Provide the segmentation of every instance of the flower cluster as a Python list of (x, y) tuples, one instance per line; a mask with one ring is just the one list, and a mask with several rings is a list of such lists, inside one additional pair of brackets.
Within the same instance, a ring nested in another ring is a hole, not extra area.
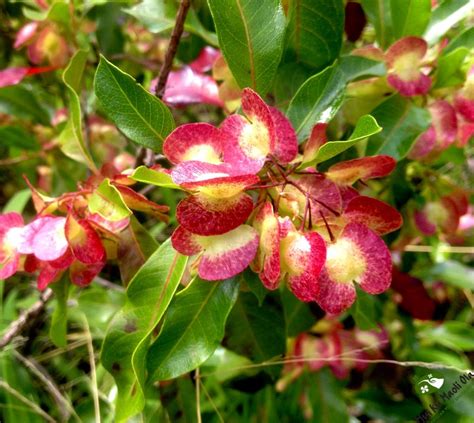
[(333, 165), (324, 173), (300, 165), (326, 141), (324, 124), (317, 124), (306, 144), (304, 154), (299, 156), (296, 133), (287, 119), (279, 110), (267, 105), (251, 88), (243, 91), (242, 108), (245, 116), (234, 114), (227, 117), (219, 127), (204, 123), (184, 124), (169, 135), (164, 144), (164, 153), (174, 166), (170, 173), (173, 181), (190, 194), (177, 207), (177, 219), (180, 225), (172, 235), (173, 247), (184, 255), (195, 257), (193, 262), (200, 277), (207, 280), (221, 280), (235, 276), (249, 266), (258, 273), (263, 284), (271, 291), (287, 280), (291, 291), (302, 301), (316, 301), (327, 313), (340, 313), (354, 302), (356, 294), (354, 281), (370, 294), (378, 294), (389, 288), (391, 277), (391, 255), (380, 236), (398, 229), (402, 223), (401, 215), (390, 206), (378, 200), (361, 195), (351, 186), (357, 181), (385, 177), (395, 168), (395, 161), (389, 156), (374, 156), (351, 160)]
[(18, 31), (14, 44), (14, 49), (19, 49), (27, 46), (27, 53), (29, 61), (36, 65), (43, 64), (48, 64), (57, 67), (62, 67), (67, 63), (69, 55), (68, 46), (56, 25), (48, 22), (33, 21), (26, 24)]
[[(367, 46), (353, 50), (351, 54), (384, 62), (387, 68), (386, 82), (390, 88), (395, 90), (405, 97), (411, 97), (431, 94), (427, 106), (432, 118), (432, 124), (417, 140), (410, 152), (409, 158), (416, 160), (431, 161), (437, 157), (452, 144), (463, 148), (474, 134), (474, 66), (467, 72), (466, 79), (462, 87), (456, 90), (448, 89), (442, 90), (434, 96), (430, 91), (433, 86), (433, 79), (440, 76), (435, 72), (436, 66), (429, 57), (428, 44), (423, 38), (409, 36), (396, 41), (385, 53), (375, 46)], [(360, 89), (369, 85), (375, 87), (384, 85), (380, 78), (371, 78), (353, 84), (353, 89)], [(441, 51), (444, 46), (440, 46)]]
[(377, 330), (344, 329), (341, 323), (325, 319), (316, 325), (317, 334), (305, 333), (300, 334), (294, 341), (292, 358), (285, 367), (285, 374), (277, 385), (280, 391), (301, 374), (304, 369), (315, 372), (327, 365), (338, 379), (344, 379), (348, 377), (351, 370), (362, 371), (368, 367), (370, 360), (383, 358), (383, 351), (389, 343), (388, 335), (382, 327)]
[(22, 216), (14, 212), (0, 215), (0, 279), (8, 278), (20, 270), (32, 273), (38, 272), (38, 289), (43, 290), (51, 283), (56, 282), (68, 268), (71, 282), (79, 286), (87, 286), (98, 275), (106, 264), (106, 260), (116, 258), (127, 239), (120, 235), (130, 226), (132, 210), (148, 213), (161, 220), (166, 220), (167, 207), (156, 204), (130, 188), (133, 181), (109, 165), (102, 168), (100, 173), (92, 176), (73, 193), (68, 193), (56, 198), (46, 197), (31, 186), (33, 202), (38, 214), (31, 222), (25, 225)]
[(414, 220), (417, 227), (424, 235), (434, 235), (440, 232), (447, 235), (451, 235), (455, 233), (460, 223), (461, 217), (468, 213), (469, 202), (465, 192), (459, 189), (447, 194), (434, 201), (430, 201), (425, 204), (422, 209), (414, 211)]

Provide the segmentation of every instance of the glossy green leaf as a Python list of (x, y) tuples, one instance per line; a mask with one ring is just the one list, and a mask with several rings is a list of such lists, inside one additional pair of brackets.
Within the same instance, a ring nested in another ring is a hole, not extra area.
[(140, 166), (131, 174), (130, 178), (136, 181), (145, 183), (166, 188), (177, 189), (182, 189), (174, 183), (170, 175), (144, 166)]
[[(231, 350), (243, 355), (256, 363), (260, 363), (273, 358), (281, 357), (285, 352), (286, 347), (285, 334), (285, 322), (283, 316), (281, 305), (277, 299), (278, 297), (271, 295), (267, 295), (261, 306), (253, 293), (245, 292), (241, 292), (237, 301), (229, 317), (226, 329), (226, 347)], [(277, 376), (278, 366), (272, 366), (265, 369), (273, 376)]]
[(289, 289), (286, 288), (281, 291), (281, 296), (286, 326), (286, 333), (288, 337), (295, 337), (301, 333), (310, 329), (316, 323), (316, 318), (311, 311), (309, 304), (299, 300), (295, 296)]
[(68, 276), (63, 276), (61, 280), (51, 285), (51, 289), (53, 290), (56, 303), (52, 316), (50, 330), (50, 337), (53, 343), (58, 347), (65, 347), (67, 344), (66, 334), (67, 336), (67, 319), (68, 309), (67, 302), (69, 294), (70, 285)]
[(462, 70), (461, 67), (466, 57), (470, 51), (467, 47), (460, 47), (440, 57), (438, 61), (438, 65), (436, 73), (436, 81), (433, 88), (443, 88), (458, 85), (463, 83), (465, 79), (465, 74)]
[(88, 202), (88, 208), (92, 213), (96, 213), (108, 220), (113, 221), (118, 221), (130, 216), (132, 213), (125, 203), (119, 191), (115, 186), (111, 185), (110, 180), (106, 178), (101, 183), (98, 188), (95, 189)]
[(148, 348), (151, 334), (167, 309), (176, 290), (186, 267), (187, 257), (182, 256), (174, 250), (169, 239), (151, 256), (134, 277), (128, 286), (125, 305), (112, 321), (103, 344), (101, 357), (103, 366), (111, 373), (116, 382), (118, 389), (116, 408), (116, 420), (121, 422), (138, 413), (142, 410), (145, 402), (143, 391), (143, 386), (145, 375), (145, 362), (144, 357)]
[[(126, 12), (133, 16), (152, 33), (159, 33), (164, 31), (171, 30), (174, 26), (177, 13), (177, 5), (175, 1), (163, 0), (145, 0), (129, 9), (125, 9)], [(212, 45), (218, 46), (217, 36), (213, 33), (205, 29), (201, 23), (195, 11), (191, 8), (186, 19), (184, 27), (185, 31), (202, 37), (205, 41)]]
[(2, 146), (12, 147), (24, 150), (37, 151), (40, 147), (38, 142), (34, 136), (21, 127), (17, 126), (2, 126), (0, 129), (0, 142)]
[(473, 10), (474, 6), (473, 2), (469, 0), (446, 0), (433, 10), (430, 22), (423, 36), (423, 37), (430, 45), (435, 43), (439, 40), (455, 25), (460, 21), (468, 16), (469, 13)]
[(348, 140), (336, 141), (329, 141), (322, 145), (317, 152), (315, 157), (306, 162), (301, 165), (301, 168), (312, 166), (334, 157), (349, 148), (373, 135), (378, 133), (383, 130), (377, 123), (377, 121), (370, 115), (365, 115), (359, 119), (353, 132)]
[(273, 87), (273, 95), (275, 96), (276, 104), (280, 110), (286, 110), (288, 107), (290, 99), (294, 96), (299, 88), (313, 73), (305, 65), (295, 62), (283, 63), (282, 65), (278, 68)]
[(339, 61), (341, 71), (344, 73), (346, 81), (349, 82), (360, 78), (374, 76), (384, 76), (386, 73), (386, 68), (384, 63), (379, 61), (375, 61), (361, 56), (349, 55), (345, 56), (342, 56)]
[(250, 0), (208, 0), (222, 52), (231, 71), (240, 87), (251, 87), (262, 95), (266, 94), (270, 88), (282, 55), (285, 29), (285, 18), (279, 0), (262, 0), (258, 1)]
[(87, 61), (88, 52), (84, 50), (78, 50), (69, 63), (63, 74), (63, 81), (67, 88), (70, 98), (69, 102), (70, 118), (59, 137), (59, 143), (64, 154), (72, 159), (88, 166), (92, 170), (96, 171), (97, 169), (84, 142), (82, 130), (82, 123), (80, 97), (83, 76)]
[(447, 321), (439, 325), (432, 325), (431, 326), (419, 331), (419, 338), (427, 341), (431, 344), (438, 344), (454, 350), (465, 351), (474, 351), (474, 328), (466, 322), (458, 321)]
[(382, 49), (386, 49), (391, 43), (393, 38), (392, 33), (392, 25), (390, 9), (390, 0), (360, 0), (364, 11), (369, 21), (375, 28), (377, 39)]
[(103, 109), (109, 117), (127, 137), (139, 144), (157, 151), (161, 148), (164, 138), (174, 129), (174, 122), (171, 112), (158, 98), (147, 91), (129, 75), (122, 71), (102, 56), (101, 56), (94, 83), (96, 95)]
[(198, 278), (189, 286), (176, 296), (167, 312), (161, 332), (148, 351), (147, 360), (147, 367), (151, 381), (173, 379), (198, 367), (210, 357), (224, 337), (224, 329), (227, 318), (238, 296), (239, 284), (235, 279), (214, 282), (204, 281)]
[(326, 1), (328, 0), (293, 0), (289, 2), (287, 37), (288, 47), (295, 57), (295, 61), (304, 63), (310, 66), (316, 70), (320, 70), (331, 64), (339, 55), (341, 49), (344, 30), (344, 5), (342, 0)]
[(311, 77), (304, 82), (291, 101), (287, 113), (287, 115), (295, 129), (300, 142), (306, 139), (309, 135), (313, 126), (319, 122), (328, 122), (335, 114), (341, 105), (345, 88), (344, 75), (336, 63), (321, 72)]
[(464, 47), (471, 50), (474, 49), (474, 27), (470, 27), (449, 42), (449, 43), (442, 51), (442, 56), (446, 55), (461, 47)]
[(408, 36), (421, 36), (427, 27), (431, 16), (431, 0), (390, 0), (390, 9), (391, 13), (393, 34), (396, 39)]
[(367, 146), (367, 155), (383, 154), (391, 156), (398, 161), (407, 155), (416, 139), (420, 134), (428, 128), (431, 120), (430, 114), (426, 109), (417, 107), (409, 100), (398, 95), (390, 96), (371, 113), (383, 130), (369, 139)]
[(0, 88), (0, 113), (10, 114), (19, 117), (24, 118), (46, 125), (50, 125), (50, 118), (48, 113), (38, 100), (32, 90), (19, 85)]

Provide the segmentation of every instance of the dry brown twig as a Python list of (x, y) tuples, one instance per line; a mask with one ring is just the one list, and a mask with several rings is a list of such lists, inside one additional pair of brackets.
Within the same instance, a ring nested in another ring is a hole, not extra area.
[(51, 299), (53, 295), (53, 290), (48, 289), (42, 293), (39, 300), (32, 305), (29, 309), (23, 311), (17, 319), (10, 324), (0, 340), (0, 349), (2, 349), (6, 346), (28, 326), (31, 325), (38, 319), (45, 307), (47, 302)]
[[(173, 61), (177, 51), (184, 28), (185, 20), (191, 4), (190, 0), (181, 0), (179, 6), (175, 23), (168, 46), (163, 64), (160, 71), (155, 89), (155, 96), (161, 99), (163, 96), (167, 80), (172, 67)], [(141, 147), (138, 152), (135, 167), (144, 164), (147, 166), (152, 166), (155, 162), (155, 153), (150, 149), (143, 147)]]

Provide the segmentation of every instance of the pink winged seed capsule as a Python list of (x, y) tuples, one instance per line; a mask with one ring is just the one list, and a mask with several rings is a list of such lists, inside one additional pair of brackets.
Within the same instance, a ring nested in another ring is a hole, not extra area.
[(387, 82), (404, 96), (413, 96), (425, 94), (429, 91), (432, 83), (431, 78), (421, 71), (422, 61), (427, 53), (428, 45), (422, 38), (410, 36), (400, 39), (390, 46), (385, 55), (388, 72)]

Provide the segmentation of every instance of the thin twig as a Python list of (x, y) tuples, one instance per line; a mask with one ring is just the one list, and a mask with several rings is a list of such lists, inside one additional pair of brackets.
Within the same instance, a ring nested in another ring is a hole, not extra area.
[(225, 423), (225, 421), (219, 411), (216, 405), (213, 400), (204, 384), (201, 380), (198, 380), (198, 384), (199, 382), (201, 386), (212, 407), (213, 407), (221, 423)]
[(57, 405), (61, 417), (61, 421), (67, 421), (72, 413), (79, 422), (80, 420), (69, 401), (65, 398), (52, 378), (42, 366), (33, 358), (28, 358), (19, 353), (18, 351), (14, 350), (13, 352), (16, 358), (42, 382), (45, 388), (50, 394)]
[(97, 276), (96, 276), (94, 280), (94, 282), (101, 286), (105, 288), (107, 288), (121, 292), (125, 292), (125, 288), (123, 286), (116, 284), (101, 277)]
[(52, 298), (53, 292), (52, 290), (48, 289), (41, 295), (39, 300), (35, 303), (28, 309), (22, 312), (18, 318), (10, 324), (0, 340), (0, 349), (2, 349), (6, 346), (18, 335), (28, 326), (35, 322), (41, 314), (44, 309), (47, 302)]
[(190, 0), (181, 0), (177, 14), (175, 24), (172, 32), (170, 41), (166, 52), (164, 61), (159, 74), (157, 84), (155, 88), (155, 95), (161, 99), (164, 93), (164, 89), (172, 66), (173, 61), (177, 51), (184, 28), (185, 20), (190, 7)]
[(93, 400), (95, 417), (95, 423), (101, 423), (100, 406), (98, 389), (96, 369), (94, 350), (91, 337), (90, 328), (86, 317), (84, 315), (83, 317), (85, 329), (85, 336), (87, 340), (87, 346), (89, 358), (90, 365), (91, 381), (91, 388)]
[[(177, 14), (175, 23), (167, 49), (164, 61), (160, 71), (155, 89), (155, 96), (161, 99), (163, 96), (166, 84), (180, 41), (184, 28), (185, 20), (190, 7), (190, 0), (181, 0)], [(152, 166), (155, 162), (155, 156), (153, 150), (142, 147), (138, 150), (135, 167), (144, 164), (147, 166)]]
[(195, 377), (194, 375), (195, 380), (196, 390), (196, 407), (197, 419), (197, 423), (202, 423), (201, 413), (200, 402), (200, 372), (198, 367), (195, 371)]
[[(397, 365), (403, 367), (421, 367), (429, 369), (441, 369), (454, 370), (463, 373), (471, 370), (464, 370), (457, 367), (436, 362), (431, 363), (419, 361), (399, 361), (387, 359), (359, 359), (355, 354), (375, 348), (379, 348), (385, 343), (377, 343), (363, 348), (351, 350), (340, 354), (329, 357), (320, 357), (317, 353), (316, 355), (298, 356), (292, 356), (279, 360), (271, 360), (260, 363), (252, 364), (219, 370), (219, 372), (230, 372), (239, 371), (271, 366), (294, 363), (303, 363), (315, 360), (322, 362), (345, 361), (365, 363), (381, 363)], [(198, 376), (201, 378), (207, 377), (217, 373), (217, 371)]]
[(56, 420), (51, 417), (43, 410), (36, 404), (34, 403), (18, 391), (10, 386), (9, 384), (2, 380), (0, 380), (0, 388), (2, 388), (23, 403), (29, 407), (34, 412), (42, 417), (47, 421), (52, 423), (56, 423)]
[(431, 252), (436, 249), (437, 251), (442, 252), (458, 254), (474, 254), (474, 247), (464, 246), (458, 246), (442, 245), (436, 248), (431, 246), (425, 245), (408, 245), (402, 250), (410, 252)]

